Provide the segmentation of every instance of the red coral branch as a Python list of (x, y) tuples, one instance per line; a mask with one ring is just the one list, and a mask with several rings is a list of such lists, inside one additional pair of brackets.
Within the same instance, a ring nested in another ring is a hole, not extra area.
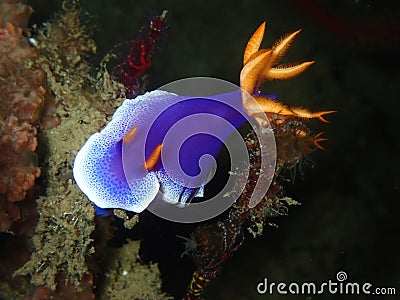
[[(143, 86), (143, 74), (148, 71), (152, 64), (152, 58), (153, 54), (157, 48), (158, 42), (162, 34), (166, 29), (166, 23), (165, 19), (167, 11), (165, 11), (159, 16), (152, 17), (147, 26), (142, 27), (137, 38), (125, 43), (117, 45), (113, 51), (120, 63), (114, 68), (112, 73), (114, 78), (126, 87), (126, 97), (135, 97)], [(123, 48), (128, 48), (128, 54), (124, 55), (122, 52)]]

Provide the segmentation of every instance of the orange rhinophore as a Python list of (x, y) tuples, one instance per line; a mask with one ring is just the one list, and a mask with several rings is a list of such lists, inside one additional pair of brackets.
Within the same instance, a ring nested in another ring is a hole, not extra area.
[(124, 144), (128, 144), (132, 141), (136, 134), (138, 127), (139, 126), (136, 126), (132, 128), (123, 138), (123, 142)]
[(145, 168), (148, 170), (150, 170), (155, 166), (159, 159), (161, 155), (161, 151), (163, 146), (163, 144), (159, 144), (153, 151), (152, 153), (149, 157), (144, 164)]

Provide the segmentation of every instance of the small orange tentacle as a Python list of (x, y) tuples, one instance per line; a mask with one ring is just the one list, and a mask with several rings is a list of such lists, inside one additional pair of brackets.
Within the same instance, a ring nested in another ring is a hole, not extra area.
[(154, 149), (152, 153), (149, 157), (144, 164), (144, 167), (148, 170), (150, 170), (155, 166), (159, 159), (161, 155), (161, 151), (163, 146), (163, 144), (161, 143)]
[(327, 141), (329, 139), (325, 138), (321, 138), (321, 137), (324, 133), (325, 132), (321, 132), (317, 134), (313, 137), (313, 145), (318, 148), (325, 151), (325, 148), (319, 144), (319, 143), (323, 141)]
[(313, 61), (308, 61), (310, 62), (305, 62), (297, 65), (289, 66), (283, 65), (268, 69), (269, 70), (265, 72), (265, 75), (264, 75), (266, 79), (276, 79), (280, 80), (285, 79), (289, 79), (298, 75), (303, 72), (315, 62)]
[(312, 114), (312, 118), (317, 118), (321, 121), (325, 123), (330, 123), (329, 121), (324, 118), (323, 119), (323, 115), (331, 114), (332, 113), (337, 112), (335, 111), (323, 111), (319, 112), (316, 112)]
[[(265, 65), (263, 77), (263, 79), (275, 79), (270, 74), (272, 67), (276, 65), (279, 60), (283, 57), (287, 50), (290, 46), (292, 41), (295, 37), (301, 30), (297, 31), (287, 35), (280, 39), (274, 44), (272, 48), (272, 52), (270, 60)], [(282, 77), (278, 79), (286, 79), (283, 75)]]
[[(279, 114), (283, 115), (288, 116), (294, 115), (294, 112), (288, 107), (282, 103), (273, 99), (267, 97), (259, 96), (254, 96), (256, 97), (252, 97), (257, 101), (258, 107), (252, 107), (254, 112), (257, 113), (263, 112), (266, 113)], [(258, 109), (258, 111), (255, 110)]]
[(279, 60), (282, 56), (283, 57), (286, 52), (286, 51), (291, 45), (291, 43), (296, 36), (301, 32), (301, 29), (300, 29), (281, 38), (272, 46), (273, 52), (272, 59), (275, 61)]
[(324, 115), (336, 112), (337, 111), (328, 111), (312, 112), (309, 110), (304, 108), (298, 107), (291, 107), (290, 109), (294, 112), (297, 117), (307, 119), (312, 119), (317, 118), (323, 122), (325, 123), (329, 123), (330, 122), (323, 118), (323, 114)]
[(244, 65), (248, 62), (250, 57), (256, 52), (258, 51), (261, 45), (264, 35), (266, 22), (263, 22), (257, 29), (249, 40), (244, 51), (243, 64)]
[(267, 51), (260, 51), (260, 54), (255, 56), (250, 60), (247, 63), (243, 68), (240, 74), (240, 84), (242, 91), (242, 97), (243, 105), (246, 109), (246, 100), (249, 95), (253, 95), (256, 86), (259, 81), (261, 71), (265, 65), (269, 58), (271, 54), (271, 50)]
[(132, 128), (123, 138), (123, 142), (124, 144), (128, 144), (132, 141), (136, 134), (138, 127), (139, 126), (136, 126)]

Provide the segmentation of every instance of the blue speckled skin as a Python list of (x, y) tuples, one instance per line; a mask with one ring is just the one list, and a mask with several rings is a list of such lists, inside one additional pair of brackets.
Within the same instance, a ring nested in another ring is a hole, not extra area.
[[(199, 159), (206, 154), (216, 157), (224, 140), (231, 134), (233, 130), (248, 121), (242, 107), (240, 91), (213, 96), (214, 100), (201, 98), (190, 98), (162, 91), (154, 91), (133, 99), (128, 99), (118, 108), (109, 124), (99, 133), (93, 134), (78, 153), (75, 160), (73, 172), (75, 180), (82, 191), (100, 208), (119, 208), (135, 212), (141, 212), (159, 195), (166, 201), (172, 203), (184, 203), (193, 196), (202, 196), (205, 180), (204, 176), (188, 180), (179, 174), (177, 167), (173, 162), (178, 162), (185, 173), (191, 176), (196, 176), (200, 172)], [(164, 144), (161, 157), (155, 167), (148, 171), (142, 166), (156, 146), (160, 143)], [(123, 144), (122, 139), (134, 126), (138, 126), (137, 133), (130, 144)], [(186, 117), (192, 118), (176, 131), (171, 127), (179, 121), (187, 121)], [(202, 166), (204, 174), (208, 174), (213, 164), (207, 161)], [(180, 147), (180, 140), (191, 133), (196, 134), (188, 139)], [(227, 121), (232, 125), (226, 125), (220, 122), (220, 118)], [(197, 134), (203, 132), (217, 135), (219, 139), (206, 134)], [(192, 114), (197, 114), (201, 119), (194, 119)]]

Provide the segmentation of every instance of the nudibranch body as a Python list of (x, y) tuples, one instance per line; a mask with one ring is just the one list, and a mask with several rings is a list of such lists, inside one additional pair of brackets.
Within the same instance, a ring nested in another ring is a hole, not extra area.
[[(99, 133), (92, 135), (76, 156), (74, 167), (74, 177), (80, 188), (99, 208), (120, 208), (136, 212), (144, 210), (159, 192), (166, 202), (175, 203), (184, 203), (195, 196), (202, 196), (206, 178), (213, 165), (211, 160), (206, 160), (199, 166), (199, 159), (206, 154), (216, 157), (225, 139), (237, 128), (248, 121), (243, 110), (239, 111), (234, 108), (240, 106), (241, 99), (239, 91), (206, 98), (180, 96), (156, 89), (134, 99), (128, 99), (118, 108), (109, 124)], [(202, 168), (202, 177), (196, 177)], [(179, 148), (179, 155), (174, 157), (177, 152), (175, 148)], [(165, 156), (159, 152), (160, 145)], [(194, 116), (185, 122), (185, 117)], [(164, 169), (167, 163), (169, 172)], [(147, 164), (152, 160), (150, 169)], [(226, 123), (220, 121), (226, 119)]]
[[(225, 139), (237, 128), (253, 118), (262, 126), (265, 126), (265, 116), (283, 122), (287, 117), (306, 118), (318, 118), (322, 121), (326, 121), (322, 116), (332, 111), (312, 113), (305, 109), (288, 107), (268, 96), (261, 96), (259, 91), (261, 83), (267, 79), (286, 79), (298, 75), (313, 63), (309, 62), (289, 67), (276, 65), (299, 30), (282, 39), (270, 49), (259, 49), (264, 35), (265, 23), (263, 23), (249, 40), (244, 55), (244, 65), (240, 77), (241, 88), (235, 92), (206, 97), (188, 97), (158, 90), (125, 101), (116, 111), (111, 121), (102, 131), (91, 136), (76, 156), (73, 172), (75, 180), (82, 191), (100, 208), (119, 208), (141, 213), (158, 195), (165, 201), (171, 203), (184, 203), (196, 196), (203, 196), (204, 185), (207, 181), (207, 177), (213, 167), (213, 159), (203, 159), (204, 155), (216, 157)], [(324, 140), (318, 136), (311, 142), (317, 147), (323, 148), (317, 143)]]

